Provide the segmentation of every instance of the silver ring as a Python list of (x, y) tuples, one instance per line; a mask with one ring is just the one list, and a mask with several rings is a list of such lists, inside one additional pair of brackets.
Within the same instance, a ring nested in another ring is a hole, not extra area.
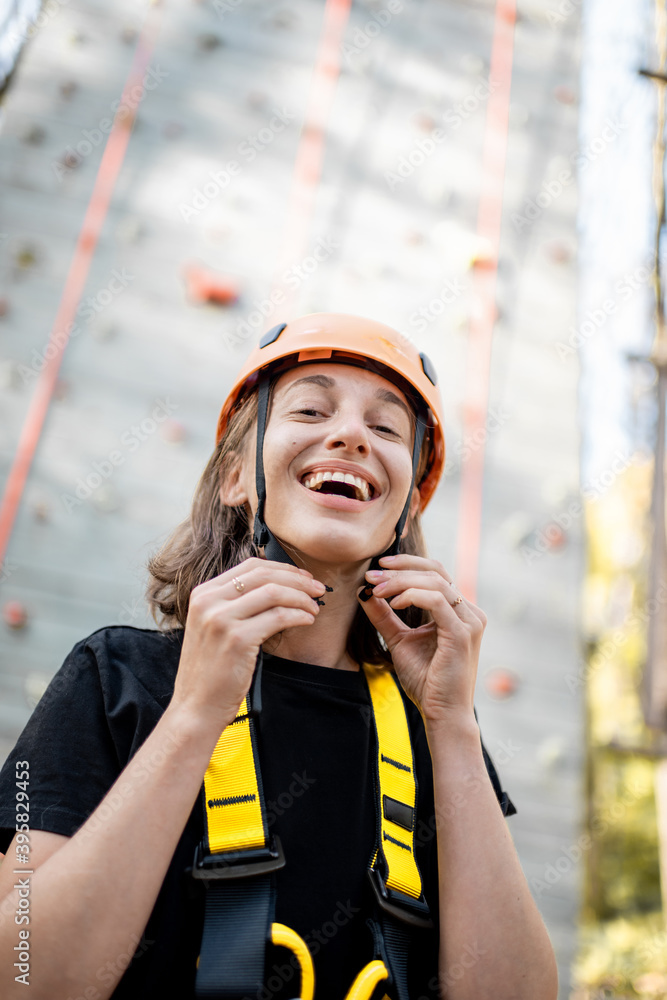
[(237, 591), (241, 594), (245, 589), (245, 584), (237, 577), (235, 577), (231, 580), (234, 584)]

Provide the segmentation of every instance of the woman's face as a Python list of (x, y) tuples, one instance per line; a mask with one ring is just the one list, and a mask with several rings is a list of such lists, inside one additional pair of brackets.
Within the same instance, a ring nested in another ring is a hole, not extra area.
[[(411, 480), (413, 420), (408, 400), (395, 385), (375, 373), (350, 365), (325, 362), (299, 366), (281, 375), (274, 388), (263, 453), (266, 485), (265, 521), (279, 541), (316, 561), (358, 563), (384, 551), (394, 539), (394, 530), (408, 494)], [(238, 485), (246, 500), (233, 499), (232, 503), (249, 502), (254, 517), (257, 506), (255, 483), (255, 434), (242, 462)], [(418, 506), (419, 494), (413, 491), (413, 510)]]

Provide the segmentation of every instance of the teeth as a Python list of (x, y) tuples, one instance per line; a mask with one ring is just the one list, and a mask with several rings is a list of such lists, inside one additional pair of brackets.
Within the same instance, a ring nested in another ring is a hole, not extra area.
[(315, 490), (319, 490), (323, 482), (343, 482), (354, 487), (359, 499), (366, 501), (370, 499), (370, 490), (369, 485), (363, 478), (347, 473), (337, 471), (333, 472), (329, 471), (320, 471), (305, 479), (303, 483), (306, 488)]

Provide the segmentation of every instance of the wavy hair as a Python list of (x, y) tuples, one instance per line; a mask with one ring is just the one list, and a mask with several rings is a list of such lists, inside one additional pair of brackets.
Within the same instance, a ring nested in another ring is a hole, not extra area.
[[(223, 573), (250, 557), (258, 555), (245, 506), (227, 506), (220, 500), (220, 486), (230, 471), (236, 455), (243, 452), (249, 436), (256, 429), (257, 411), (257, 390), (243, 398), (231, 416), (224, 435), (210, 457), (196, 487), (189, 516), (177, 526), (158, 551), (151, 555), (147, 564), (149, 579), (145, 594), (153, 619), (161, 630), (185, 628), (191, 591), (197, 586)], [(370, 622), (362, 608), (358, 607), (347, 639), (347, 652), (357, 663), (391, 664), (391, 657), (384, 642)], [(419, 512), (409, 522), (408, 531), (400, 543), (400, 552), (424, 556), (426, 552)], [(411, 628), (431, 620), (429, 614), (415, 606), (395, 612)], [(419, 483), (425, 473), (430, 444), (428, 431), (425, 435), (415, 482)]]

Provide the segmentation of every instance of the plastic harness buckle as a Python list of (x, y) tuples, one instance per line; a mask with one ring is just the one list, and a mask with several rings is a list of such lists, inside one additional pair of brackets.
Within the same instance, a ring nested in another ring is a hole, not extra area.
[(191, 874), (194, 879), (209, 880), (236, 879), (264, 874), (277, 870), (285, 866), (285, 858), (280, 840), (277, 836), (272, 836), (267, 847), (204, 855), (201, 842), (196, 847)]
[(423, 895), (418, 900), (392, 889), (387, 888), (378, 868), (368, 868), (368, 875), (378, 906), (386, 913), (411, 926), (426, 929), (433, 928), (434, 924), (429, 915), (429, 907)]

